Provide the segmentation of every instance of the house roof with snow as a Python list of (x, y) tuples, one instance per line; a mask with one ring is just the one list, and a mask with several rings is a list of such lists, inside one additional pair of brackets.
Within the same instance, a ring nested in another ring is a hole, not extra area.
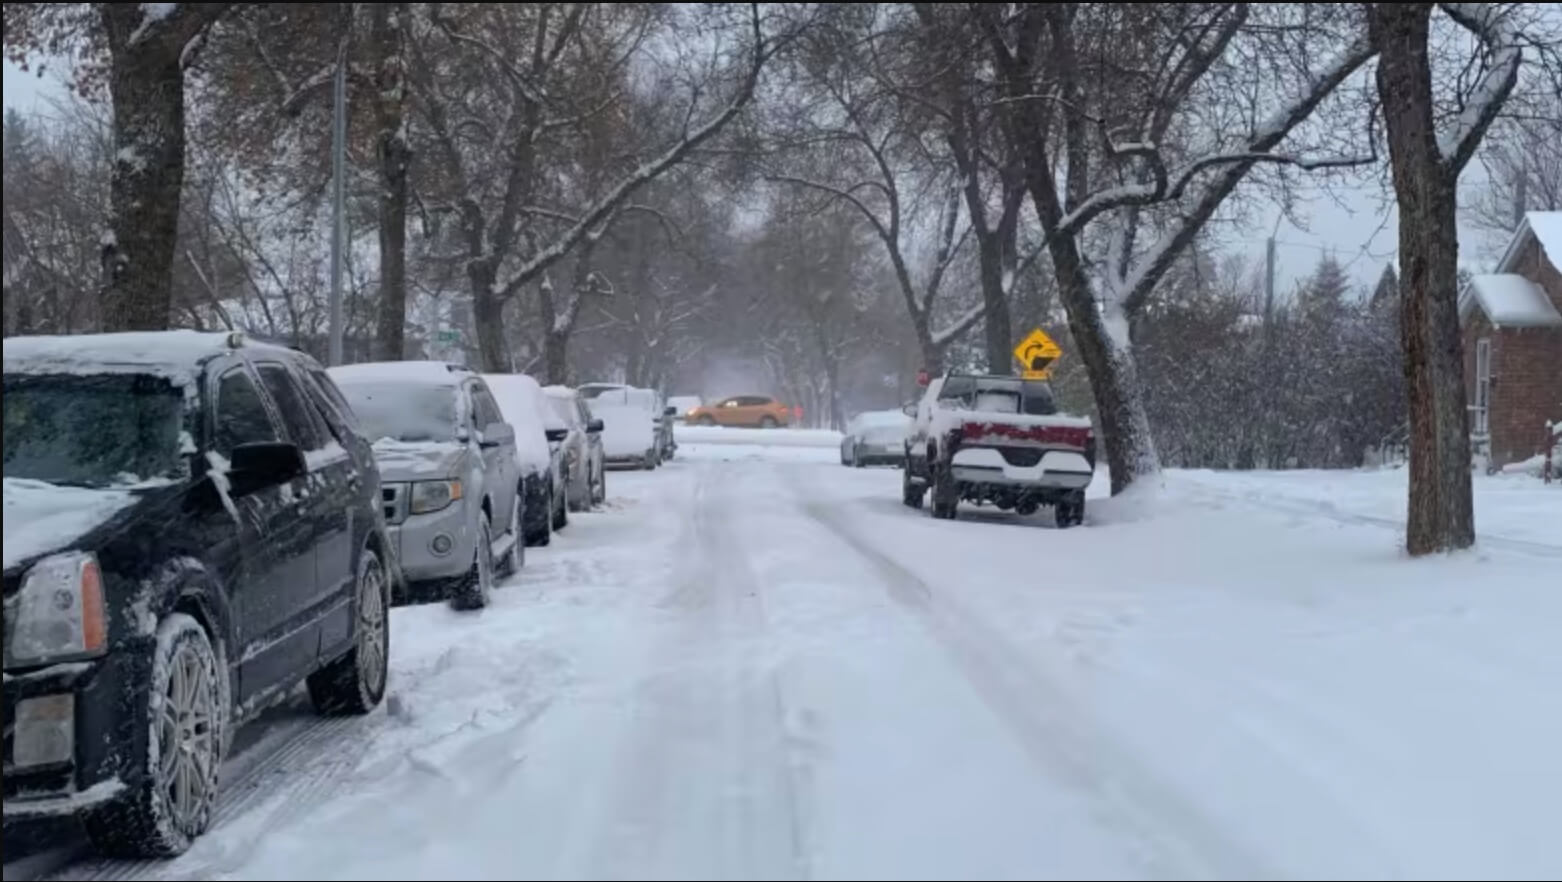
[(1460, 300), (1460, 315), (1463, 320), (1477, 304), (1495, 327), (1541, 327), (1562, 326), (1562, 315), (1539, 285), (1522, 276), (1511, 273), (1474, 275)]
[(1513, 272), (1526, 244), (1532, 239), (1538, 243), (1546, 259), (1562, 269), (1562, 211), (1530, 211), (1525, 214), (1496, 268), (1495, 273), (1474, 276), (1459, 295), (1459, 314), (1461, 322), (1467, 320), (1473, 309), (1479, 307), (1495, 327), (1562, 327), (1562, 315), (1547, 293), (1536, 282)]

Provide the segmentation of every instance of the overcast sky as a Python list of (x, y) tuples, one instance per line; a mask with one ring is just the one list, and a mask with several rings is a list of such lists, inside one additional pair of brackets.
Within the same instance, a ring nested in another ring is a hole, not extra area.
[[(1302, 229), (1279, 217), (1279, 207), (1270, 212), (1268, 221), (1254, 225), (1250, 235), (1231, 236), (1223, 244), (1227, 249), (1245, 254), (1253, 262), (1262, 263), (1265, 237), (1273, 230), (1277, 241), (1277, 291), (1283, 296), (1292, 290), (1297, 280), (1307, 275), (1322, 255), (1332, 251), (1359, 285), (1371, 287), (1386, 264), (1394, 260), (1397, 249), (1397, 212), (1376, 185), (1350, 191), (1329, 193), (1318, 191), (1305, 194), (1298, 211), (1308, 229)], [(66, 96), (57, 74), (49, 73), (42, 78), (4, 61), (4, 106), (22, 111), (49, 111), (48, 101)], [(1490, 250), (1501, 245), (1485, 240), (1461, 224), (1461, 262), (1479, 270), (1491, 262)], [(1461, 182), (1465, 187), (1483, 175), (1478, 162), (1471, 162)]]

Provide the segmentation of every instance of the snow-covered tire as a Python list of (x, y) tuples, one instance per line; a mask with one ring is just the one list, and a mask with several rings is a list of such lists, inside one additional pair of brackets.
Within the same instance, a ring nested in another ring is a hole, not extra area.
[(642, 469), (649, 471), (654, 470), (658, 464), (654, 451), (648, 451), (643, 458)]
[(319, 713), (330, 715), (361, 715), (369, 712), (383, 700), (388, 679), (389, 638), (388, 597), (383, 564), (373, 550), (366, 548), (361, 553), (355, 584), (354, 613), (354, 648), (307, 677), (307, 686), (313, 705)]
[(582, 465), (580, 479), (576, 480), (573, 476), (568, 480), (568, 504), (571, 511), (577, 512), (589, 511), (595, 501), (595, 489), (590, 472), (590, 466), (589, 461)]
[(162, 619), (157, 630), (149, 688), (143, 697), (140, 723), (148, 734), (142, 768), (130, 773), (134, 779), (119, 798), (85, 815), (86, 832), (96, 848), (106, 854), (133, 857), (169, 857), (181, 854), (208, 828), (215, 805), (229, 713), (221, 680), (225, 676), (206, 631), (194, 617), (175, 612)]
[(510, 529), (514, 536), (514, 541), (509, 551), (494, 563), (496, 576), (512, 576), (518, 574), (524, 565), (524, 531), (523, 514), (521, 506), (522, 489), (518, 486), (512, 506)]
[(957, 517), (959, 499), (958, 490), (951, 472), (946, 468), (930, 466), (933, 473), (932, 494), (932, 514), (933, 518), (953, 520)]
[(779, 422), (773, 417), (767, 415), (762, 417), (759, 423), (759, 428), (764, 429), (774, 429), (779, 426)]
[(552, 516), (552, 529), (556, 531), (564, 528), (568, 523), (568, 512), (570, 507), (568, 487), (565, 488), (565, 498), (555, 500), (555, 506)]
[(926, 490), (925, 484), (912, 478), (909, 461), (903, 471), (903, 504), (914, 509), (922, 508)]
[(492, 553), (492, 529), (487, 516), (480, 519), (478, 540), (472, 568), (456, 587), (450, 598), (451, 606), (457, 609), (479, 609), (487, 606), (491, 599), (494, 581), (494, 563)]
[(597, 482), (592, 494), (592, 498), (593, 504), (601, 504), (606, 502), (605, 474), (605, 467), (599, 467), (597, 477)]
[(1054, 506), (1054, 517), (1056, 526), (1061, 529), (1083, 524), (1085, 508), (1084, 490), (1070, 492)]
[(852, 465), (857, 468), (866, 468), (866, 462), (864, 461), (860, 452), (854, 448), (852, 456)]

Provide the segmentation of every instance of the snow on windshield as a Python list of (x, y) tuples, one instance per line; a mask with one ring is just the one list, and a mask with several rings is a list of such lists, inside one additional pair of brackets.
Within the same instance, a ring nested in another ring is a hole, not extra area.
[(386, 438), (406, 442), (449, 442), (457, 440), (457, 429), (459, 425), (458, 388), (454, 386), (431, 386), (392, 382), (365, 382), (337, 377), (336, 381), (358, 419), (361, 434), (372, 442)]
[(169, 378), (140, 374), (6, 374), (4, 380), (4, 469), (6, 477), (33, 479), (60, 485), (102, 487), (135, 485), (151, 479), (180, 479), (188, 472), (184, 456), (183, 395)]

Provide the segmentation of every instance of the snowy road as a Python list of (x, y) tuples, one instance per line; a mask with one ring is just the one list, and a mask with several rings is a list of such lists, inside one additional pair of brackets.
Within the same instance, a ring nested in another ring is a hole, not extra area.
[(898, 471), (842, 469), (830, 440), (778, 433), (789, 445), (690, 443), (661, 471), (610, 474), (608, 511), (581, 515), (478, 615), (432, 606), (398, 610), (393, 618), (391, 700), (368, 719), (322, 723), (283, 712), (230, 767), (218, 826), (181, 859), (163, 864), (75, 863), (58, 878), (256, 879), (645, 878), (1548, 878), (1562, 874), (1556, 795), (1562, 791), (1562, 592), (1556, 591), (1562, 530), (1534, 526), (1562, 510), (1562, 494), (1528, 483), (1477, 482), (1482, 549), (1446, 560), (1404, 562), (1394, 551), (1393, 475), (1354, 473), (1325, 501), (1306, 476), (1173, 473), (1154, 503), (1099, 502), (1084, 529), (1054, 531), (1047, 513), (1028, 519), (968, 509), (952, 524), (900, 506)]

